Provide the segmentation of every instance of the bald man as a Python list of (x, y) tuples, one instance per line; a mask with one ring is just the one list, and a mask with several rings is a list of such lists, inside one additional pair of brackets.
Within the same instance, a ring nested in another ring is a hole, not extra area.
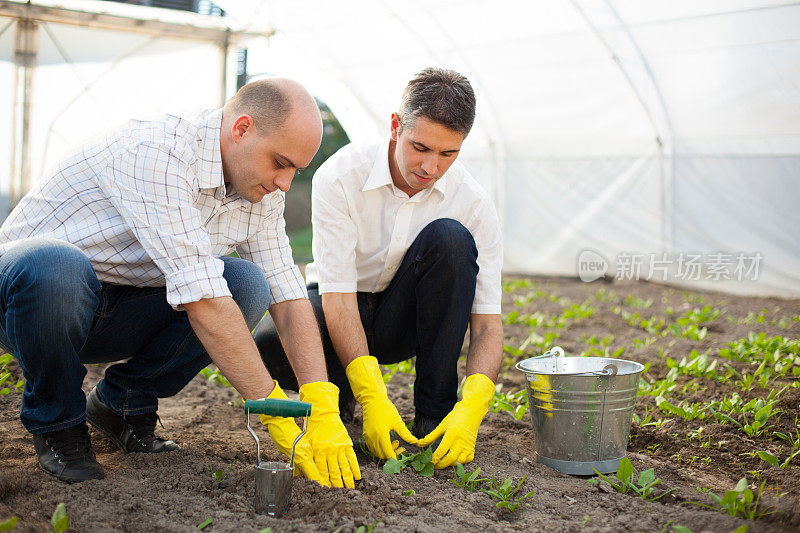
[[(177, 450), (177, 444), (154, 435), (159, 398), (174, 396), (212, 360), (244, 398), (287, 398), (264, 366), (250, 333), (268, 309), (297, 375), (301, 399), (313, 403), (307, 436), (299, 443), (295, 461), (298, 472), (325, 485), (352, 487), (360, 476), (351, 441), (338, 415), (338, 389), (328, 382), (318, 328), (300, 272), (293, 263), (283, 217), (284, 197), (296, 170), (310, 163), (321, 143), (322, 125), (316, 102), (302, 86), (288, 79), (269, 79), (245, 85), (223, 108), (134, 120), (81, 146), (20, 201), (0, 230), (0, 346), (18, 358), (26, 382), (20, 418), (31, 435), (42, 470), (62, 481), (75, 482), (105, 477), (93, 451), (85, 421), (102, 431), (124, 452), (157, 453)], [(261, 416), (278, 449), (288, 455), (300, 428), (290, 419)], [(114, 363), (88, 395), (81, 390), (87, 363)], [(240, 257), (226, 256), (235, 249)]]

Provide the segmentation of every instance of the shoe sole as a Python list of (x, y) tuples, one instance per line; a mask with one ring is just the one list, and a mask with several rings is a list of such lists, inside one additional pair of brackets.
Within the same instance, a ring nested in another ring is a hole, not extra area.
[(43, 472), (52, 477), (58, 480), (71, 484), (86, 481), (98, 479), (104, 479), (105, 475), (103, 471), (100, 477), (93, 477), (85, 479), (75, 479), (63, 477), (51, 472), (47, 470), (39, 463), (40, 468)]

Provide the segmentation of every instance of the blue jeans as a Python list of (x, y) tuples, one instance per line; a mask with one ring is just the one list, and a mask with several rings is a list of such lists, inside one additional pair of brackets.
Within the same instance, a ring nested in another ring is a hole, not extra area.
[[(470, 232), (460, 223), (451, 219), (437, 219), (426, 226), (408, 249), (394, 277), (385, 290), (379, 293), (357, 293), (358, 306), (370, 353), (382, 364), (396, 363), (416, 356), (416, 379), (414, 387), (414, 401), (416, 412), (430, 417), (441, 418), (451, 411), (457, 400), (458, 376), (457, 365), (473, 304), (478, 270), (476, 245)], [(298, 386), (273, 324), (268, 317), (255, 330), (255, 340), (269, 373), (283, 386), (293, 388)], [(334, 350), (326, 325), (320, 297), (316, 285), (310, 285), (309, 296), (320, 328), (330, 381), (340, 388), (340, 406), (354, 397), (344, 370)]]
[[(17, 357), (26, 381), (22, 399), (21, 420), (25, 428), (33, 434), (47, 433), (84, 422), (86, 406), (82, 385), (86, 372), (85, 364), (124, 361), (107, 368), (104, 377), (97, 385), (99, 394), (105, 404), (118, 414), (135, 415), (158, 410), (158, 399), (175, 395), (203, 368), (210, 363), (210, 358), (194, 333), (184, 311), (176, 311), (167, 303), (165, 288), (139, 288), (99, 282), (89, 260), (77, 247), (60, 240), (35, 238), (19, 244), (0, 256), (0, 346)], [(268, 284), (261, 270), (251, 261), (224, 256), (224, 277), (251, 330), (256, 326), (269, 307), (270, 295)]]

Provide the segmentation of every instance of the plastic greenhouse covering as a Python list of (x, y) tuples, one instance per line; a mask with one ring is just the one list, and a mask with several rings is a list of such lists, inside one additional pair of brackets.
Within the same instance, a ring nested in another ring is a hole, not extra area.
[[(503, 225), (506, 273), (579, 276), (587, 281), (601, 275), (643, 279), (744, 294), (800, 297), (800, 3), (753, 0), (662, 1), (624, 0), (523, 1), (441, 0), (392, 2), (369, 0), (315, 1), (217, 0), (231, 28), (251, 33), (238, 46), (247, 46), (250, 75), (285, 75), (299, 80), (330, 106), (354, 141), (387, 136), (390, 116), (409, 77), (426, 66), (447, 66), (470, 77), (478, 97), (478, 117), (459, 158), (492, 195)], [(218, 81), (229, 72), (219, 64), (219, 44), (46, 22), (39, 27), (30, 140), (30, 170), (33, 183), (72, 141), (129, 115), (195, 105), (218, 106), (231, 87)], [(14, 123), (14, 31), (2, 29), (14, 20), (0, 18), (0, 124)], [(13, 134), (0, 125), (0, 161), (13, 160)], [(0, 187), (7, 191), (12, 180), (8, 164), (0, 172)], [(269, 37), (252, 37), (269, 27)]]

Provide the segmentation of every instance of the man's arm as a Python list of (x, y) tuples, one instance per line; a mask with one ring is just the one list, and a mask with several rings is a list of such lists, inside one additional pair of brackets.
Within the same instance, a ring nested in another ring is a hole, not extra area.
[(491, 381), (496, 381), (502, 359), (503, 331), (501, 316), (496, 314), (472, 314), (470, 318), (470, 341), (467, 359), (467, 376), (478, 373), (485, 374)]
[(239, 307), (231, 297), (204, 298), (198, 301), (184, 304), (191, 326), (203, 345), (214, 363), (242, 396), (249, 399), (266, 398), (274, 388), (274, 382), (265, 367)]
[(360, 317), (357, 300), (357, 295), (353, 293), (323, 293), (321, 297), (328, 330), (332, 343), (342, 365), (345, 369), (355, 358), (369, 354), (367, 340)]
[(293, 369), (299, 385), (321, 381), (328, 381), (326, 367), (321, 339), (318, 327), (311, 304), (307, 299), (296, 299), (273, 304), (269, 309), (270, 315), (274, 322), (285, 351)]

